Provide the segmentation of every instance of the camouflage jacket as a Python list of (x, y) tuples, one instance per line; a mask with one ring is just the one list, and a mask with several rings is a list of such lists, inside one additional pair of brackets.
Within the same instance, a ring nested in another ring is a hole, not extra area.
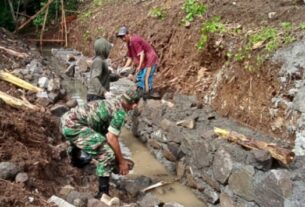
[[(89, 102), (89, 103), (82, 106), (79, 106), (72, 109), (64, 114), (61, 119), (62, 132), (72, 129), (71, 131), (75, 132), (77, 136), (77, 130), (81, 130), (85, 127), (89, 127), (97, 132), (104, 134), (108, 131), (118, 136), (120, 133), (121, 129), (124, 125), (125, 121), (126, 113), (118, 99), (114, 99), (110, 100), (101, 100)], [(71, 133), (70, 136), (74, 136)]]

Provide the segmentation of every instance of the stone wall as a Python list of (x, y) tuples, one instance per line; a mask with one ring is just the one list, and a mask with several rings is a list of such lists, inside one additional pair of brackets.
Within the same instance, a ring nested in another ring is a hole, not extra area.
[[(305, 200), (304, 196), (305, 188), (305, 165), (304, 157), (297, 157), (293, 164), (287, 168), (282, 166), (267, 153), (259, 150), (254, 150), (248, 151), (236, 144), (229, 143), (226, 141), (218, 138), (213, 132), (213, 127), (219, 127), (234, 130), (247, 136), (268, 141), (273, 141), (270, 137), (266, 137), (239, 125), (233, 121), (220, 117), (210, 109), (198, 105), (195, 98), (176, 94), (176, 95), (166, 94), (161, 101), (153, 100), (149, 100), (139, 109), (140, 113), (134, 113), (132, 129), (133, 133), (146, 144), (153, 154), (184, 184), (190, 187), (197, 196), (206, 202), (211, 206), (232, 207), (297, 207), (304, 206)], [(284, 143), (276, 143), (282, 145)]]

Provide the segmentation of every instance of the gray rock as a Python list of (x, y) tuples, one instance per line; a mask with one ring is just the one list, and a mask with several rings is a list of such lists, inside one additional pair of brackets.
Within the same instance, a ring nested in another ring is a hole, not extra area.
[(52, 196), (50, 196), (52, 197), (48, 199), (48, 203), (50, 203), (54, 204), (59, 207), (76, 207), (63, 199), (54, 195)]
[(48, 94), (48, 96), (49, 100), (53, 103), (57, 102), (60, 98), (60, 92), (52, 92)]
[(134, 197), (138, 195), (140, 191), (146, 187), (147, 187), (152, 184), (152, 180), (148, 177), (144, 176), (140, 176), (135, 179), (125, 179), (118, 183), (118, 188), (125, 191), (129, 194)]
[(160, 127), (165, 131), (167, 131), (172, 127), (174, 126), (174, 122), (171, 121), (167, 119), (162, 119), (160, 123)]
[(77, 100), (76, 99), (72, 99), (68, 101), (67, 100), (66, 105), (70, 108), (72, 108), (77, 106)]
[(89, 67), (88, 63), (87, 62), (87, 58), (83, 56), (81, 57), (76, 61), (76, 65), (79, 67), (79, 71), (77, 72), (81, 73), (88, 72), (90, 68)]
[(137, 203), (141, 206), (139, 207), (152, 207), (159, 206), (159, 205), (161, 202), (157, 197), (150, 193), (146, 194), (142, 199), (139, 199), (141, 200)]
[(39, 97), (41, 98), (37, 98), (36, 101), (37, 104), (43, 106), (43, 107), (47, 107), (51, 102), (48, 98), (44, 97)]
[(216, 152), (216, 153), (214, 157), (213, 168), (212, 167), (213, 171), (214, 178), (223, 184), (226, 183), (226, 182), (230, 175), (233, 167), (233, 164), (231, 156), (228, 152), (221, 148)]
[(256, 150), (251, 150), (251, 154), (247, 159), (247, 163), (248, 163), (258, 169), (266, 171), (270, 169), (272, 165), (272, 159), (271, 155), (267, 152), (263, 150), (259, 150), (255, 149)]
[(298, 181), (300, 182), (295, 182), (294, 185), (293, 191), (292, 195), (287, 198), (284, 203), (284, 207), (303, 207), (305, 203), (305, 182), (303, 181), (304, 182)]
[(196, 106), (197, 102), (197, 98), (194, 96), (188, 96), (176, 93), (173, 98), (174, 101), (176, 105), (180, 108), (184, 110), (189, 110), (192, 106)]
[(18, 183), (26, 183), (24, 182), (28, 181), (29, 178), (27, 173), (23, 172), (20, 173), (19, 172), (15, 178), (15, 182)]
[(40, 77), (38, 81), (38, 86), (42, 88), (48, 88), (48, 85), (49, 81), (47, 77)]
[(48, 84), (47, 89), (49, 91), (59, 91), (61, 87), (61, 83), (60, 78), (54, 78), (50, 80)]
[(181, 179), (184, 175), (186, 170), (186, 166), (183, 160), (179, 160), (181, 161), (177, 162), (176, 170), (176, 174), (179, 179)]
[(50, 109), (50, 110), (52, 114), (58, 117), (61, 117), (64, 113), (68, 111), (69, 109), (66, 105), (62, 104), (58, 104), (54, 106)]
[(214, 204), (219, 200), (219, 194), (211, 188), (210, 187), (206, 187), (208, 188), (205, 188), (203, 193), (205, 194), (208, 202)]
[(190, 148), (192, 152), (192, 161), (193, 165), (197, 166), (199, 169), (202, 168), (210, 166), (213, 158), (211, 153), (210, 152), (208, 143), (204, 142), (206, 141), (201, 141), (197, 140), (199, 141), (193, 141)]
[(236, 207), (234, 202), (232, 198), (226, 193), (222, 192), (219, 197), (220, 201), (220, 206), (223, 207)]
[(10, 180), (14, 179), (18, 172), (20, 172), (20, 168), (18, 166), (11, 162), (1, 162), (0, 165), (0, 177), (1, 179)]
[(94, 198), (92, 198), (88, 200), (88, 202), (87, 207), (110, 207), (99, 200)]
[(30, 62), (31, 63), (27, 65), (26, 68), (28, 70), (32, 73), (30, 74), (41, 74), (43, 70), (42, 69), (42, 65), (39, 60), (35, 59), (34, 59)]
[(87, 203), (89, 198), (92, 198), (92, 195), (86, 193), (82, 193), (75, 191), (71, 191), (67, 196), (66, 200), (70, 203), (76, 206), (77, 207), (85, 207)]
[(255, 184), (255, 201), (262, 207), (269, 207), (271, 206), (284, 207), (284, 205), (285, 199), (289, 197), (292, 193), (293, 188), (292, 183), (290, 179), (289, 172), (285, 170), (272, 170), (266, 174), (263, 178)]
[(240, 196), (248, 201), (253, 201), (254, 199), (254, 192), (253, 181), (252, 179), (255, 173), (254, 168), (251, 166), (242, 166), (241, 168), (237, 170), (232, 173), (229, 179), (229, 186), (232, 191), (237, 195)]
[(76, 189), (72, 186), (70, 185), (66, 185), (62, 187), (59, 192), (59, 195), (65, 199), (66, 199), (69, 194)]
[(172, 203), (165, 203), (163, 207), (184, 207), (184, 206), (178, 203), (174, 203), (170, 202)]
[(186, 128), (193, 129), (195, 128), (195, 120), (193, 119), (184, 119), (186, 120), (181, 120), (177, 122), (176, 123), (177, 126), (182, 126)]

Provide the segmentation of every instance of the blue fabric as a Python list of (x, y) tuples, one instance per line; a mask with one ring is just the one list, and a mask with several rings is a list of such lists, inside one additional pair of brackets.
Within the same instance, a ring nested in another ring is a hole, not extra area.
[(136, 77), (137, 84), (137, 88), (138, 87), (144, 90), (145, 92), (146, 87), (149, 87), (149, 90), (152, 90), (153, 85), (153, 81), (154, 73), (156, 69), (157, 65), (155, 64), (154, 64), (151, 69), (148, 79), (148, 86), (145, 86), (145, 79), (147, 71), (147, 67), (142, 69), (143, 70), (140, 70)]

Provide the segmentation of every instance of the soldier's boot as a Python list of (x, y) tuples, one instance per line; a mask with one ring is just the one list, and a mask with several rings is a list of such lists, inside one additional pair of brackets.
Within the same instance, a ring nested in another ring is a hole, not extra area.
[(99, 199), (101, 198), (103, 194), (109, 195), (109, 189), (110, 181), (110, 177), (98, 177), (99, 180), (98, 181), (99, 183), (98, 192), (95, 196), (95, 198)]

